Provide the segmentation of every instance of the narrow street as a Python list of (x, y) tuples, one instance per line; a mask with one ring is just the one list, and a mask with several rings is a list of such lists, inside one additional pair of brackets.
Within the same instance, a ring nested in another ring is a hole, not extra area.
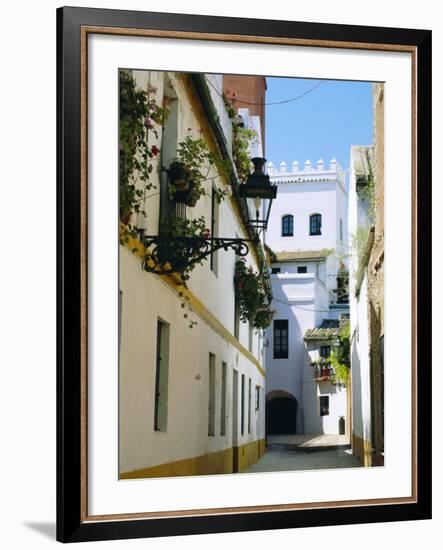
[(329, 469), (359, 467), (359, 461), (352, 455), (348, 438), (344, 436), (331, 435), (299, 436), (284, 435), (280, 436), (273, 435), (268, 437), (267, 451), (258, 462), (251, 466), (247, 473), (260, 472)]

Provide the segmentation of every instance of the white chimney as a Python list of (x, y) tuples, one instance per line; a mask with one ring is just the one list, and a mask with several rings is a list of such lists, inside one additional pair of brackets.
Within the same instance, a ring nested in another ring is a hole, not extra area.
[(285, 161), (282, 161), (280, 164), (280, 173), (286, 173), (287, 169), (287, 166)]
[(332, 158), (330, 162), (330, 169), (331, 171), (335, 171), (337, 170), (337, 166), (338, 164), (336, 159), (334, 158)]
[(267, 163), (267, 172), (269, 176), (274, 175), (275, 171), (275, 167), (271, 160), (270, 162)]
[(312, 169), (312, 165), (310, 160), (309, 159), (305, 161), (304, 166), (304, 170), (307, 171), (311, 171)]
[(298, 161), (294, 160), (292, 164), (292, 172), (298, 172), (299, 168), (299, 164)]
[(324, 171), (324, 161), (321, 159), (319, 159), (317, 163), (317, 170), (322, 171)]

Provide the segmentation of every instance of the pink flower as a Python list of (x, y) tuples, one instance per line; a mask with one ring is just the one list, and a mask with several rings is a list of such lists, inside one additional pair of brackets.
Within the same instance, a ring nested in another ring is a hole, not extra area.
[(154, 126), (154, 122), (153, 119), (148, 116), (145, 119), (144, 124), (146, 128), (152, 128)]

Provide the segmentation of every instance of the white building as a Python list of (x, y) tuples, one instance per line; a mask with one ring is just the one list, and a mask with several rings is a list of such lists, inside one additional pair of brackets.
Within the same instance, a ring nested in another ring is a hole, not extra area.
[(371, 379), (370, 348), (368, 277), (367, 265), (374, 238), (370, 207), (370, 198), (367, 191), (367, 183), (372, 171), (373, 146), (352, 146), (351, 151), (350, 184), (349, 199), (349, 228), (350, 234), (353, 238), (352, 251), (350, 258), (350, 275), (351, 341), (352, 388), (354, 406), (352, 411), (353, 449), (363, 465), (367, 466), (371, 465), (372, 445)]
[[(266, 384), (268, 433), (292, 433), (303, 434), (322, 433), (339, 434), (341, 429), (340, 419), (347, 414), (346, 391), (332, 385), (329, 381), (319, 380), (311, 363), (321, 351), (326, 352), (326, 345), (319, 340), (305, 341), (305, 335), (311, 330), (320, 326), (324, 320), (338, 320), (348, 317), (347, 297), (340, 290), (347, 263), (347, 196), (344, 173), (334, 158), (327, 168), (321, 159), (314, 168), (308, 160), (302, 168), (295, 161), (289, 171), (283, 161), (278, 169), (268, 162), (268, 172), (272, 182), (278, 185), (277, 199), (273, 203), (266, 239), (272, 268), (271, 279), (273, 294), (272, 308), (276, 310), (273, 323), (267, 332), (267, 375)], [(337, 334), (330, 334), (326, 344), (331, 347)]]
[[(120, 340), (119, 472), (122, 479), (143, 477), (227, 473), (244, 470), (265, 452), (263, 336), (238, 318), (234, 285), (234, 268), (237, 258), (233, 250), (219, 250), (193, 270), (185, 288), (177, 276), (149, 273), (140, 268), (144, 251), (137, 239), (120, 244)], [(204, 138), (210, 149), (232, 156), (231, 122), (221, 95), (224, 77), (147, 71), (131, 71), (138, 87), (145, 90), (149, 86), (160, 105), (166, 97), (171, 112), (163, 128), (159, 124), (151, 143), (161, 150), (152, 177), (159, 192), (152, 192), (146, 202), (147, 218), (145, 230), (148, 235), (158, 235), (160, 218), (174, 206), (169, 203), (164, 170), (175, 156), (178, 145), (187, 135)], [(217, 175), (204, 183), (205, 192), (194, 207), (179, 205), (187, 220), (204, 216), (212, 236), (250, 238), (239, 200), (231, 191), (219, 205), (214, 198), (214, 189), (230, 191), (232, 182), (225, 176)], [(246, 261), (256, 272), (265, 258), (260, 246), (251, 245)], [(208, 112), (217, 113), (217, 133), (212, 125)], [(190, 329), (190, 321), (198, 322)]]

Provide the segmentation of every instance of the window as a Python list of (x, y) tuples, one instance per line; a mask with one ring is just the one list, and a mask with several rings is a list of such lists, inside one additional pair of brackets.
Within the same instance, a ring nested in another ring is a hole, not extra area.
[(282, 217), (282, 236), (293, 236), (293, 216), (291, 215), (286, 215)]
[(277, 274), (281, 272), (281, 268), (279, 267), (274, 267), (272, 268), (271, 269), (271, 274)]
[(255, 405), (255, 410), (258, 411), (260, 410), (260, 387), (256, 385)]
[(307, 272), (307, 266), (298, 266), (297, 269), (297, 273), (300, 274), (306, 274)]
[(251, 378), (249, 378), (248, 387), (248, 433), (251, 433), (251, 414), (252, 396), (252, 382)]
[(251, 352), (253, 351), (253, 327), (251, 321), (249, 321), (248, 330), (248, 351)]
[(245, 416), (244, 412), (245, 404), (245, 375), (242, 375), (241, 378), (241, 435), (245, 434), (244, 433), (244, 424)]
[[(167, 169), (172, 161), (176, 157), (178, 144), (179, 112), (178, 100), (170, 79), (165, 72), (164, 79), (164, 91), (163, 100), (168, 102), (169, 114), (164, 122), (161, 139), (159, 168)], [(166, 170), (162, 170), (159, 175), (161, 180), (159, 192), (160, 192), (160, 214), (159, 219), (160, 227), (167, 226), (167, 222), (174, 218), (186, 218), (186, 206), (182, 203), (177, 202), (171, 199), (168, 190), (168, 176)], [(142, 217), (143, 221), (146, 218)]]
[(234, 335), (238, 340), (239, 338), (240, 324), (240, 302), (239, 298), (235, 295), (234, 308)]
[(341, 218), (340, 217), (339, 223), (340, 239), (340, 241), (343, 241), (343, 222)]
[[(213, 187), (211, 197), (211, 237), (218, 237), (219, 212), (219, 207), (218, 203), (216, 199), (215, 189)], [(210, 260), (210, 268), (213, 273), (217, 276), (218, 270), (218, 252), (216, 251), (211, 253)]]
[(331, 351), (331, 347), (330, 345), (320, 346), (320, 356), (325, 358), (330, 356)]
[(169, 325), (158, 319), (157, 324), (156, 369), (155, 388), (154, 413), (154, 431), (166, 431), (167, 427), (168, 384), (169, 343)]
[(329, 396), (320, 396), (320, 416), (325, 416), (329, 415)]
[(227, 364), (224, 362), (222, 362), (222, 371), (221, 394), (221, 407), (220, 430), (220, 435), (225, 437), (226, 433), (226, 406), (227, 384)]
[[(233, 282), (234, 288), (234, 336), (239, 340), (240, 326), (240, 301), (237, 295), (236, 288)], [(235, 265), (240, 259), (242, 257), (235, 253)], [(239, 235), (236, 231), (235, 236), (237, 238), (239, 238)], [(234, 282), (234, 276), (233, 279)]]
[(274, 358), (278, 359), (281, 358), (288, 358), (288, 320), (274, 320)]
[(310, 235), (321, 235), (321, 231), (322, 217), (320, 214), (312, 214), (310, 217)]
[(208, 410), (208, 436), (215, 436), (215, 372), (215, 355), (209, 352), (209, 387)]

